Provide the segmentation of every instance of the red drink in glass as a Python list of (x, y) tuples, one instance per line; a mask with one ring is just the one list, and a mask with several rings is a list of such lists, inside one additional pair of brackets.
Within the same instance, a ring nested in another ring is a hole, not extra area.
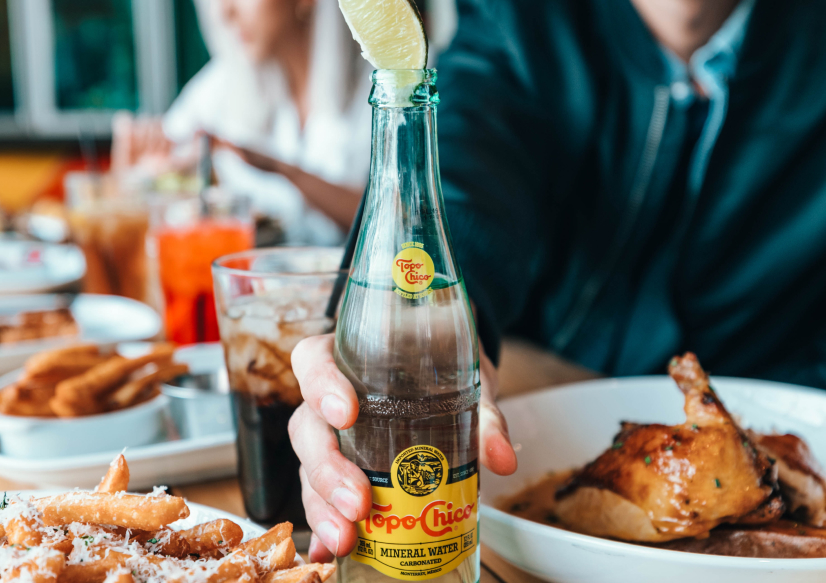
[[(250, 215), (248, 199), (213, 194), (204, 206), (198, 199), (164, 203), (153, 215), (153, 234), (156, 246), (161, 286), (165, 304), (165, 326), (167, 339), (179, 344), (220, 341), (215, 308), (211, 268), (212, 261), (224, 255), (250, 249), (254, 246), (254, 226)], [(215, 207), (211, 204), (220, 199), (226, 203)]]

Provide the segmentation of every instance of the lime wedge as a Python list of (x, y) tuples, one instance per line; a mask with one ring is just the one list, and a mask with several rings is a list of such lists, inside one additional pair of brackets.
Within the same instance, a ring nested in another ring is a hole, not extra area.
[(422, 69), (426, 68), (428, 49), (427, 40), (420, 14), (411, 0), (339, 0), (340, 8), (355, 39), (361, 46), (363, 57), (378, 69)]

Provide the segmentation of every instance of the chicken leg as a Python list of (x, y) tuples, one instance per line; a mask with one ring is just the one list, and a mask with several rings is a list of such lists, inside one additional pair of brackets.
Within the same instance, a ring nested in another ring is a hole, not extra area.
[(686, 423), (674, 426), (624, 423), (611, 448), (573, 477), (557, 494), (556, 516), (568, 527), (587, 534), (640, 542), (662, 542), (684, 537), (704, 537), (714, 527), (724, 522), (761, 523), (777, 520), (785, 510), (778, 491), (776, 469), (765, 454), (758, 450), (729, 414), (709, 384), (708, 378), (694, 354), (688, 352), (682, 357), (674, 357), (669, 366), (669, 373), (685, 396)]

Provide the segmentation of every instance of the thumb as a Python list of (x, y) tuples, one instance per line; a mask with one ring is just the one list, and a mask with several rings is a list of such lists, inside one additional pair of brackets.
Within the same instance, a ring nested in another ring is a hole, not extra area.
[(482, 464), (496, 474), (501, 475), (509, 475), (515, 472), (517, 468), (517, 458), (510, 440), (506, 420), (494, 402), (485, 397), (485, 393), (483, 393), (480, 410), (480, 434), (481, 448), (480, 457)]
[(480, 368), (482, 388), (482, 394), (480, 402), (480, 462), (497, 475), (509, 475), (515, 472), (517, 468), (517, 460), (515, 452), (511, 443), (506, 419), (496, 404), (495, 397), (498, 391), (498, 376), (495, 368), (482, 349), (480, 352)]

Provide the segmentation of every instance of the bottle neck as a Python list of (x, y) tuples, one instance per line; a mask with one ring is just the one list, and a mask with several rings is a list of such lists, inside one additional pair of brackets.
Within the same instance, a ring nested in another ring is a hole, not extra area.
[(406, 71), (378, 70), (373, 73), (374, 84), (369, 101), (373, 107), (372, 148), (370, 183), (370, 194), (375, 192), (374, 185), (381, 191), (397, 190), (403, 204), (413, 206), (434, 201), (420, 200), (421, 197), (440, 197), (438, 158), (436, 135), (436, 108), (439, 102), (439, 96), (435, 86), (436, 70), (420, 70)]
[(397, 198), (399, 203), (408, 210), (437, 207), (441, 196), (436, 133), (436, 105), (423, 106), (399, 108), (395, 107), (383, 108), (373, 107), (373, 138), (370, 180), (367, 204), (368, 210), (376, 208), (384, 199)]
[[(419, 245), (431, 256), (437, 276), (454, 283), (458, 280), (458, 270), (455, 265), (443, 216), (443, 208), (438, 159), (436, 111), (438, 96), (435, 86), (435, 71), (377, 71), (374, 75), (374, 85), (370, 100), (373, 107), (373, 136), (371, 168), (363, 225), (356, 251), (353, 277), (365, 281), (386, 280), (395, 255), (406, 246)], [(413, 83), (387, 82), (380, 74), (419, 74)]]

